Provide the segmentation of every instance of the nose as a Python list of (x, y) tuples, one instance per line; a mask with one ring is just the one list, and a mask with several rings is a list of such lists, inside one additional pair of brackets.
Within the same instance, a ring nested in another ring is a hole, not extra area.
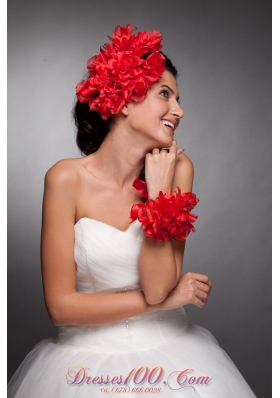
[(175, 102), (174, 102), (171, 109), (171, 113), (175, 116), (180, 119), (184, 117), (184, 112), (179, 103), (177, 101)]

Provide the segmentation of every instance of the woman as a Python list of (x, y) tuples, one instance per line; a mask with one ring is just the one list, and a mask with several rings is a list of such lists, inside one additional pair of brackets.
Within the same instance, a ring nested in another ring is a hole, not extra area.
[(251, 397), (255, 396), (233, 363), (208, 331), (189, 322), (182, 306), (192, 303), (203, 309), (213, 286), (208, 276), (190, 272), (181, 275), (186, 236), (195, 229), (191, 223), (197, 219), (191, 212), (198, 200), (192, 192), (193, 168), (190, 160), (177, 145), (174, 133), (184, 113), (179, 104), (179, 94), (176, 79), (177, 72), (171, 62), (160, 50), (161, 35), (158, 31), (134, 33), (130, 25), (116, 28), (111, 39), (112, 44), (104, 45), (99, 54), (88, 61), (89, 77), (77, 85), (77, 101), (74, 114), (77, 127), (77, 143), (85, 157), (60, 161), (47, 172), (45, 182), (41, 247), (42, 273), (46, 306), (52, 322), (60, 327), (57, 340), (43, 340), (31, 351), (10, 382), (8, 392), (9, 397), (87, 397), (117, 394), (123, 395), (158, 394), (162, 397)]

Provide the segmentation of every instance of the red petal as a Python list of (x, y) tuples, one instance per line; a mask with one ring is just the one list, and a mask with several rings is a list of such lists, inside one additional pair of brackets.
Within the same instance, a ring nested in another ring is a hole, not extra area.
[(132, 185), (143, 197), (148, 198), (147, 186), (146, 182), (141, 180), (138, 177), (133, 183)]

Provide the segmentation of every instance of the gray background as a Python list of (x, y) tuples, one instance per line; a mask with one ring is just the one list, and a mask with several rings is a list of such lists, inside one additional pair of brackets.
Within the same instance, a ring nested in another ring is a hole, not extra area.
[(8, 150), (8, 378), (12, 375), (29, 350), (41, 339), (55, 336), (56, 330), (48, 318), (43, 300), (39, 253), (43, 183), (45, 172), (59, 159), (81, 156), (75, 145), (75, 133), (71, 113), (75, 97), (74, 87), (86, 71), (86, 60), (99, 52), (99, 46), (106, 42), (116, 26), (129, 23), (141, 30), (160, 29), (163, 36), (163, 51), (172, 59), (179, 70), (179, 88), (185, 116), (176, 135), (180, 145), (193, 161), (195, 168), (194, 191), (200, 200), (195, 212), (200, 217), (196, 223), (197, 232), (188, 238), (183, 269), (208, 274), (212, 280), (214, 287), (206, 308), (202, 310), (190, 305), (186, 309), (191, 320), (209, 329), (234, 361), (257, 396), (266, 398), (271, 396), (271, 2), (251, 0), (227, 1), (223, 0), (147, 1), (101, 1), (9, 0), (8, 7)]

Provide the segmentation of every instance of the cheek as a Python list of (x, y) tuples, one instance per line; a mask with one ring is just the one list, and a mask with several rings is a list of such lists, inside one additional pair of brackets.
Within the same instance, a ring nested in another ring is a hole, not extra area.
[(164, 114), (165, 113), (163, 108), (162, 104), (154, 101), (151, 103), (145, 103), (139, 110), (139, 114), (142, 119), (149, 119), (151, 123), (152, 122), (155, 122), (160, 120)]
[(136, 103), (130, 115), (130, 121), (131, 125), (134, 129), (139, 130), (146, 131), (152, 128), (154, 132), (160, 127), (161, 123), (161, 118), (165, 115), (166, 111), (165, 107), (163, 106), (162, 102), (152, 101), (145, 101)]

